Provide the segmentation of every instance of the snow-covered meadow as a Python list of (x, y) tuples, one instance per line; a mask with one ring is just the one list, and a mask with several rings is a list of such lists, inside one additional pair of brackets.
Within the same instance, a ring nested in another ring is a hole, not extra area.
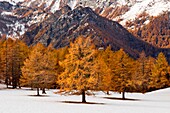
[[(170, 111), (170, 88), (160, 90), (145, 94), (139, 94), (135, 93), (133, 94), (127, 93), (126, 96), (129, 100), (109, 99), (107, 98), (121, 98), (121, 95), (117, 93), (112, 93), (110, 96), (106, 95), (102, 92), (94, 92), (97, 94), (94, 96), (87, 96), (86, 101), (92, 104), (83, 104), (79, 103), (81, 100), (81, 96), (63, 96), (53, 93), (57, 91), (58, 90), (48, 90), (46, 95), (40, 96), (41, 97), (34, 96), (32, 95), (36, 95), (36, 91), (31, 90), (26, 88), (22, 89), (3, 89), (4, 85), (0, 85), (0, 113), (169, 113)], [(68, 101), (74, 102), (76, 103), (67, 103)]]

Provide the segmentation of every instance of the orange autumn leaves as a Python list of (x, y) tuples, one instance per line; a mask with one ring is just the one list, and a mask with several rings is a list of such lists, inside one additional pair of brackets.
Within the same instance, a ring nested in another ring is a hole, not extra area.
[[(41, 44), (38, 44), (32, 47), (27, 47), (23, 44), (18, 42), (19, 45), (15, 46), (10, 46), (10, 40), (8, 43), (9, 55), (6, 56), (6, 53), (5, 42), (2, 42), (0, 52), (1, 50), (1, 54), (0, 61), (4, 66), (1, 65), (1, 80), (8, 79), (8, 82), (15, 81), (15, 76), (17, 81), (18, 80), (17, 84), (23, 86), (27, 86), (35, 88), (52, 88), (56, 87), (61, 89), (63, 91), (68, 92), (74, 90), (80, 91), (95, 90), (111, 91), (122, 92), (144, 92), (156, 89), (165, 87), (169, 87), (170, 69), (165, 57), (162, 52), (158, 55), (157, 59), (150, 57), (146, 57), (144, 53), (141, 53), (139, 59), (133, 59), (121, 49), (118, 51), (112, 51), (110, 47), (108, 47), (104, 50), (98, 49), (92, 44), (90, 37), (85, 38), (81, 36), (71, 43), (69, 47), (62, 48), (57, 50), (53, 48), (49, 47), (45, 47)], [(7, 73), (7, 76), (5, 73), (6, 69), (11, 69), (11, 75)], [(6, 68), (6, 57), (10, 65)], [(16, 74), (20, 72), (19, 76)], [(14, 69), (15, 69), (17, 73), (15, 73)], [(11, 55), (14, 57), (9, 57)], [(19, 61), (20, 63), (16, 62)]]

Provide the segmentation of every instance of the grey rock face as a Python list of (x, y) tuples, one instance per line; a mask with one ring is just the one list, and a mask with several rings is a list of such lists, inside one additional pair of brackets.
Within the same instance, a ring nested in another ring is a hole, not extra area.
[(51, 45), (52, 46), (56, 48), (60, 48), (62, 47), (69, 46), (70, 42), (74, 41), (77, 37), (81, 35), (85, 37), (90, 36), (92, 37), (93, 42), (98, 48), (103, 47), (105, 48), (110, 45), (111, 46), (113, 50), (117, 50), (121, 48), (122, 48), (128, 53), (135, 58), (137, 58), (140, 52), (145, 51), (146, 55), (148, 55), (155, 56), (159, 50), (151, 45), (145, 42), (138, 39), (128, 32), (126, 29), (116, 22), (107, 19), (102, 17), (97, 14), (90, 8), (77, 7), (76, 9), (72, 10), (67, 6), (64, 7), (64, 8), (60, 10), (55, 13), (56, 15), (45, 21), (38, 26), (26, 33), (22, 38), (28, 45), (33, 45), (39, 42), (40, 42), (47, 46)]

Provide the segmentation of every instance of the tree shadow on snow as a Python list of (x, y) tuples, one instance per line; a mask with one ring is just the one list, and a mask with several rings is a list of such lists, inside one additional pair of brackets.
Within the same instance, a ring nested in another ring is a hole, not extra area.
[(126, 99), (121, 98), (111, 97), (102, 97), (106, 99), (117, 100), (123, 100), (127, 101), (125, 100), (130, 101), (142, 101), (140, 99), (136, 99), (124, 98)]
[(29, 95), (27, 96), (38, 97), (49, 97), (49, 95)]
[(85, 104), (98, 105), (106, 105), (103, 103), (99, 103), (91, 102), (87, 102), (83, 103), (85, 102), (81, 102), (69, 101), (61, 101), (59, 102), (63, 103), (76, 104)]

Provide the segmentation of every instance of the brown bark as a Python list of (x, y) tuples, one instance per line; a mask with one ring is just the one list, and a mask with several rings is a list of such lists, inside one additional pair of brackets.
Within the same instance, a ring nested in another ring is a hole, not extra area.
[(82, 103), (86, 103), (85, 92), (85, 90), (82, 90)]
[(125, 100), (125, 92), (122, 92), (122, 99)]
[(37, 96), (40, 96), (39, 92), (39, 88), (37, 86)]
[(45, 88), (42, 88), (42, 94), (46, 94)]

